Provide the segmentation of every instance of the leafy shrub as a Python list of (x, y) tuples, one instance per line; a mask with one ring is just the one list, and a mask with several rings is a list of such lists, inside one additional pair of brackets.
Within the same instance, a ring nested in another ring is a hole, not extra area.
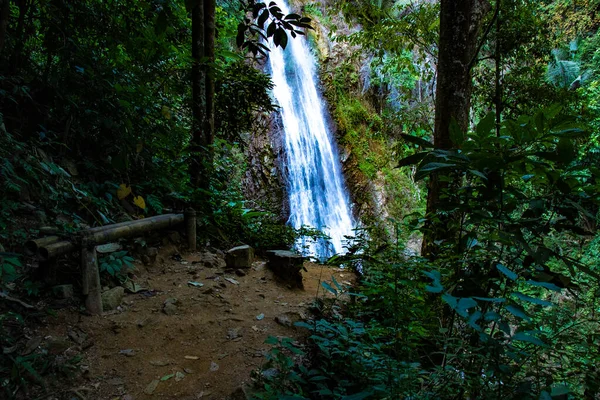
[(133, 258), (127, 255), (127, 251), (118, 251), (99, 258), (99, 262), (100, 272), (104, 272), (108, 273), (111, 277), (120, 279), (121, 280), (126, 278), (128, 272), (134, 268), (132, 263), (134, 260)]

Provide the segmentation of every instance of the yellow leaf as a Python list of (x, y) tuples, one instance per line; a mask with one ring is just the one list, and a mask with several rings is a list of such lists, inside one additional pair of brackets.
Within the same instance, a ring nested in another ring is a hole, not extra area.
[(170, 120), (172, 115), (171, 116), (171, 111), (169, 107), (166, 106), (162, 106), (162, 110), (161, 111), (164, 117), (168, 120)]
[(135, 205), (142, 209), (145, 209), (146, 207), (146, 205), (144, 199), (140, 196), (136, 196), (138, 197), (134, 197), (133, 202)]
[(130, 195), (132, 191), (131, 187), (125, 184), (121, 184), (119, 187), (119, 189), (117, 191), (117, 195), (120, 201), (121, 200), (125, 198)]

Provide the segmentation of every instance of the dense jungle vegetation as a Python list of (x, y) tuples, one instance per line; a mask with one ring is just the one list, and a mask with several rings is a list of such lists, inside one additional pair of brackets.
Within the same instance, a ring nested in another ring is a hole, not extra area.
[[(51, 226), (67, 237), (83, 229), (194, 207), (199, 213), (199, 244), (223, 248), (244, 242), (259, 249), (290, 248), (303, 232), (287, 227), (283, 208), (255, 192), (252, 138), (269, 130), (269, 117), (277, 110), (269, 94), (273, 84), (264, 69), (268, 41), (285, 48), (289, 41), (309, 39), (318, 58), (323, 92), (328, 101), (350, 191), (361, 224), (346, 253), (327, 261), (359, 272), (354, 288), (332, 281), (322, 285), (335, 299), (316, 299), (311, 320), (296, 324), (308, 332), (306, 344), (275, 338), (267, 367), (279, 372), (261, 377), (255, 399), (596, 399), (600, 394), (600, 269), (600, 237), (597, 231), (600, 195), (600, 0), (343, 0), (295, 1), (298, 14), (283, 15), (275, 3), (250, 0), (0, 0), (0, 346), (0, 389), (2, 398), (23, 398), (23, 388), (41, 387), (44, 380), (77, 368), (76, 363), (56, 367), (48, 354), (17, 355), (9, 350), (22, 342), (21, 331), (38, 317), (15, 300), (34, 301), (51, 290), (39, 275), (36, 261), (24, 254), (23, 243), (43, 226)], [(127, 280), (128, 257), (101, 270), (106, 284)], [(262, 180), (266, 191), (283, 190), (281, 182)], [(67, 257), (64, 265), (78, 265)]]

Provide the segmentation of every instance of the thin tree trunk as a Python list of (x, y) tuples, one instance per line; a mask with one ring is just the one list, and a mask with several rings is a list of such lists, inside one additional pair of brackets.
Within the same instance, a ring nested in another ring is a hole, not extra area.
[(215, 60), (215, 39), (216, 33), (215, 22), (216, 0), (204, 0), (204, 26), (205, 32), (204, 36), (205, 46), (204, 45), (205, 55), (204, 71), (205, 79), (205, 113), (204, 128), (205, 164), (206, 169), (205, 171), (206, 175), (202, 180), (202, 188), (208, 189), (210, 183), (209, 180), (212, 170), (213, 156), (212, 146), (214, 141), (215, 107), (214, 103), (215, 87), (214, 71), (213, 67)]
[(203, 0), (196, 0), (195, 4), (192, 10), (192, 57), (193, 61), (192, 70), (192, 114), (193, 118), (192, 133), (192, 161), (190, 167), (190, 174), (193, 185), (199, 185), (205, 174), (204, 167), (203, 153), (204, 137), (204, 126), (206, 105), (205, 92), (205, 71), (202, 66), (203, 58), (205, 55), (205, 30), (204, 7)]
[[(449, 149), (456, 147), (450, 137), (450, 124), (454, 119), (463, 133), (468, 130), (472, 86), (471, 71), (478, 48), (478, 38), (481, 24), (485, 15), (491, 8), (487, 0), (441, 0), (439, 49), (437, 71), (437, 82), (435, 108), (434, 146), (439, 149)], [(453, 238), (457, 231), (452, 227), (452, 217), (443, 217), (437, 222), (428, 222), (427, 231), (423, 241), (422, 254), (427, 257), (434, 257), (438, 247), (436, 241)], [(433, 216), (438, 210), (441, 202), (440, 196), (449, 183), (440, 181), (438, 174), (432, 174), (428, 186), (427, 214)]]
[(0, 0), (0, 55), (2, 52), (6, 39), (6, 34), (9, 21), (10, 13), (10, 0)]

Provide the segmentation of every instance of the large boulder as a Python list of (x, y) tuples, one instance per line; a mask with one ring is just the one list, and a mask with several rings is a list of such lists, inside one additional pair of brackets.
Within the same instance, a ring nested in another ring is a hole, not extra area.
[(125, 291), (123, 287), (118, 286), (106, 291), (101, 294), (103, 311), (108, 311), (116, 309), (121, 303), (123, 299), (124, 295), (124, 291)]
[(246, 269), (250, 268), (254, 259), (254, 249), (247, 245), (243, 245), (231, 249), (225, 254), (226, 267), (232, 269)]
[(302, 276), (301, 271), (303, 268), (304, 258), (300, 255), (294, 252), (285, 250), (272, 250), (267, 252), (267, 267), (270, 268), (279, 279), (289, 284), (293, 287), (299, 288), (303, 288)]

